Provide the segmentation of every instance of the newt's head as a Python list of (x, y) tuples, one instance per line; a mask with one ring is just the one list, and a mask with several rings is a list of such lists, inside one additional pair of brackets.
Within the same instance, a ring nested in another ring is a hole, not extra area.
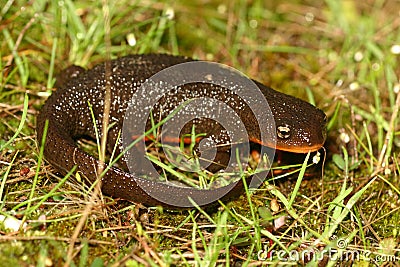
[(276, 149), (296, 153), (306, 153), (318, 150), (323, 146), (326, 138), (326, 124), (327, 118), (324, 112), (312, 105), (302, 100), (273, 90), (257, 83), (267, 100), (275, 121), (276, 135)]

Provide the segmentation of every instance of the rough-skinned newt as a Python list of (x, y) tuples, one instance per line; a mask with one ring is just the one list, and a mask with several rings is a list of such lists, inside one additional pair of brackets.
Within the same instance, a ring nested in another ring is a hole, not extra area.
[[(123, 126), (123, 118), (127, 109), (128, 103), (143, 82), (158, 72), (168, 67), (194, 60), (186, 57), (157, 54), (133, 55), (124, 57), (111, 61), (109, 72), (107, 72), (105, 63), (97, 65), (93, 69), (86, 71), (79, 67), (69, 68), (62, 79), (57, 79), (58, 89), (49, 97), (37, 118), (37, 136), (39, 143), (42, 138), (46, 120), (48, 120), (48, 126), (46, 140), (44, 146), (44, 154), (47, 160), (57, 169), (64, 174), (70, 170), (76, 165), (78, 171), (92, 182), (96, 180), (99, 161), (76, 146), (76, 140), (82, 137), (95, 138), (93, 119), (89, 106), (91, 104), (97, 127), (101, 128), (103, 114), (106, 77), (106, 73), (111, 73), (111, 99), (110, 122), (113, 127), (109, 130), (108, 143), (108, 150), (112, 150)], [(323, 146), (326, 134), (326, 116), (321, 110), (302, 100), (276, 91), (258, 82), (254, 81), (269, 105), (275, 123), (273, 129), (276, 133), (273, 145), (279, 150), (297, 153), (305, 153), (315, 151)], [(197, 203), (207, 203), (215, 201), (211, 196), (228, 194), (224, 197), (229, 197), (240, 194), (244, 190), (242, 181), (232, 185), (215, 189), (203, 190), (187, 187), (182, 187), (167, 183), (142, 178), (116, 167), (111, 167), (102, 178), (102, 192), (107, 195), (149, 205), (159, 205), (171, 208), (181, 208), (193, 206), (188, 197)], [(181, 103), (190, 95), (212, 97), (223, 94), (220, 87), (207, 84), (186, 84), (183, 92), (177, 91), (178, 95), (166, 94), (160, 101), (171, 106)], [(263, 145), (270, 146), (267, 141), (260, 140), (260, 133), (257, 127), (249, 127), (248, 134), (250, 141)], [(198, 123), (199, 131), (211, 131), (216, 125)], [(240, 117), (244, 122), (252, 120), (248, 111), (238, 111)], [(173, 204), (167, 204), (154, 197), (154, 193), (173, 200)], [(240, 106), (233, 97), (229, 106), (235, 110)], [(160, 104), (159, 109), (160, 115), (164, 110), (166, 105)], [(255, 108), (256, 112), (264, 112)], [(221, 97), (222, 101), (227, 98)], [(127, 165), (123, 162), (121, 166)]]

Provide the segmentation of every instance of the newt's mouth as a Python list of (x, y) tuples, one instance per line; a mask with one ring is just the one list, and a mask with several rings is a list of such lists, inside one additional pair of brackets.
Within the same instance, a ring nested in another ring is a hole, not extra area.
[(323, 145), (323, 143), (311, 145), (309, 146), (284, 146), (277, 144), (270, 144), (259, 141), (261, 140), (255, 139), (250, 139), (250, 141), (255, 143), (261, 145), (272, 148), (274, 148), (277, 150), (294, 153), (301, 153), (305, 154), (309, 152), (314, 152), (319, 150)]

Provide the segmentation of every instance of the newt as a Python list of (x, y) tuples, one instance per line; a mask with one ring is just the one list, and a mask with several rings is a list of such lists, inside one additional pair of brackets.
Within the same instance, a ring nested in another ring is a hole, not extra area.
[[(97, 167), (101, 162), (78, 147), (76, 141), (83, 137), (95, 138), (94, 122), (88, 105), (90, 103), (99, 132), (102, 124), (106, 78), (106, 63), (110, 65), (111, 99), (110, 122), (111, 128), (108, 134), (108, 148), (111, 152), (123, 127), (123, 121), (130, 100), (144, 82), (155, 74), (171, 66), (187, 62), (193, 62), (192, 58), (162, 54), (148, 54), (146, 55), (131, 55), (100, 64), (89, 70), (78, 67), (68, 68), (63, 78), (57, 80), (57, 89), (46, 101), (37, 118), (37, 140), (41, 142), (46, 121), (48, 121), (47, 135), (44, 145), (44, 156), (58, 171), (65, 174), (76, 165), (79, 173), (93, 182), (97, 179)], [(253, 126), (254, 117), (246, 110), (238, 110), (241, 105), (236, 98), (227, 98), (219, 85), (191, 83), (184, 86), (183, 90), (164, 95), (158, 107), (158, 114), (171, 111), (174, 105), (178, 105), (191, 95), (217, 98), (221, 101), (230, 101), (229, 105), (245, 123), (250, 141), (284, 151), (296, 153), (306, 153), (316, 151), (323, 146), (326, 136), (326, 116), (323, 111), (304, 101), (274, 90), (256, 81), (253, 81), (267, 101), (273, 117), (274, 142), (261, 140), (258, 128)], [(101, 186), (103, 194), (151, 206), (159, 205), (171, 208), (179, 208), (192, 207), (189, 197), (195, 202), (209, 204), (216, 201), (212, 196), (219, 195), (229, 198), (243, 192), (243, 184), (241, 180), (234, 184), (214, 189), (202, 190), (144, 178), (135, 173), (131, 173), (122, 168), (112, 166), (102, 178)], [(212, 132), (217, 125), (201, 120), (196, 125), (201, 132)], [(153, 195), (154, 194), (173, 201), (168, 204)], [(265, 112), (256, 108), (254, 112)], [(149, 90), (159, 90), (155, 87)], [(126, 163), (120, 165), (126, 167)]]

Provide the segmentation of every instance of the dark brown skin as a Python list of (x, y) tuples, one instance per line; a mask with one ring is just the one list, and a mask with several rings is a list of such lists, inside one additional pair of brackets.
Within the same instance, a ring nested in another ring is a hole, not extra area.
[[(66, 74), (67, 79), (58, 79), (59, 88), (47, 101), (40, 112), (37, 122), (37, 139), (41, 142), (45, 123), (48, 119), (48, 127), (44, 150), (44, 154), (47, 160), (61, 172), (65, 174), (76, 165), (79, 172), (93, 182), (97, 179), (96, 171), (100, 162), (77, 147), (75, 141), (82, 137), (95, 138), (93, 122), (88, 106), (88, 102), (92, 105), (97, 125), (101, 131), (101, 125), (102, 121), (105, 77), (105, 64), (101, 64), (88, 71), (84, 71), (80, 68), (70, 68)], [(305, 153), (318, 150), (324, 144), (326, 133), (326, 116), (322, 111), (299, 99), (278, 92), (259, 83), (255, 82), (268, 102), (275, 122), (273, 131), (277, 131), (277, 138), (273, 140), (260, 140), (259, 128), (254, 127), (254, 119), (248, 110), (236, 110), (239, 114), (240, 119), (245, 122), (250, 141), (267, 146), (273, 146), (273, 141), (276, 141), (276, 149), (297, 153)], [(243, 191), (243, 184), (240, 180), (238, 183), (216, 189), (204, 190), (178, 186), (161, 182), (145, 179), (112, 166), (102, 179), (102, 190), (104, 194), (137, 202), (147, 205), (159, 205), (173, 208), (192, 207), (188, 196), (198, 203), (203, 203), (214, 194), (223, 195), (229, 191), (226, 198), (238, 195)], [(108, 151), (112, 150), (116, 142), (118, 133), (122, 127), (122, 119), (127, 108), (127, 103), (143, 81), (166, 67), (193, 60), (189, 58), (156, 54), (150, 55), (134, 55), (111, 61), (112, 76), (110, 122), (115, 124), (111, 129), (108, 136)], [(221, 101), (228, 99), (222, 89), (208, 84), (191, 84), (183, 86), (183, 92), (176, 96), (165, 96), (160, 103), (180, 104), (187, 97), (200, 95), (209, 96), (209, 92), (216, 90), (218, 96)], [(196, 127), (199, 132), (210, 133), (215, 133), (216, 125), (206, 121), (201, 121)], [(148, 190), (162, 194), (167, 199), (174, 199), (176, 204), (168, 205), (152, 196)], [(233, 96), (229, 106), (235, 110), (238, 104)], [(160, 113), (162, 118), (166, 115)], [(126, 165), (122, 161), (121, 166)], [(143, 188), (147, 188), (147, 193)]]

